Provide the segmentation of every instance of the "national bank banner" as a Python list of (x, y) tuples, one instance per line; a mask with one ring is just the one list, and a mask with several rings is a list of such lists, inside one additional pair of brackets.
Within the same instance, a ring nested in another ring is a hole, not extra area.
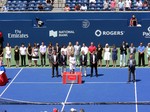
[(36, 23), (33, 21), (29, 20), (9, 21), (0, 21), (0, 31), (3, 32), (5, 45), (8, 41), (12, 46), (18, 45), (21, 46), (21, 43), (25, 43), (26, 45), (29, 43), (33, 44), (35, 42), (40, 44), (43, 40), (47, 46), (50, 41), (54, 44), (57, 42), (61, 45), (65, 44), (66, 45), (71, 41), (74, 45), (77, 40), (80, 44), (84, 42), (88, 45), (89, 45), (91, 41), (95, 43), (96, 45), (100, 42), (103, 46), (107, 43), (111, 45), (115, 44), (119, 47), (121, 45), (122, 41), (126, 41), (129, 43), (133, 42), (137, 47), (141, 41), (145, 44), (147, 44), (150, 40), (150, 20), (142, 20), (141, 23), (141, 27), (129, 27), (129, 21), (127, 20), (122, 20), (124, 19), (119, 20), (115, 19), (116, 20), (90, 20), (84, 19), (86, 20), (48, 20), (44, 21), (43, 20), (44, 24), (42, 27), (37, 27)]

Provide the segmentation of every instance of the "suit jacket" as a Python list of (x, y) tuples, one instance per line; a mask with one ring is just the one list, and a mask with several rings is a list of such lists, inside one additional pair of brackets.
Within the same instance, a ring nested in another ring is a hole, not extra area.
[[(136, 60), (134, 59), (128, 59), (127, 63), (129, 70), (130, 71), (134, 71), (135, 69), (136, 64)], [(130, 65), (130, 60), (132, 60), (132, 65)]]
[[(63, 55), (61, 55), (60, 58), (60, 63), (62, 66), (65, 65), (67, 65), (67, 56), (65, 54), (63, 59)], [(63, 63), (64, 63), (65, 64), (63, 64)]]
[[(84, 55), (84, 59), (84, 61), (82, 57), (83, 55), (80, 55), (80, 63), (81, 67), (82, 65), (86, 66), (87, 64), (87, 55)], [(83, 61), (84, 63), (85, 64), (82, 63)]]
[(124, 49), (122, 45), (120, 48), (120, 54), (123, 54), (124, 51), (126, 56), (127, 54), (127, 47), (126, 45)]
[[(92, 66), (93, 62), (93, 54), (91, 54), (90, 57), (90, 63)], [(96, 65), (98, 60), (97, 59), (97, 55), (95, 54), (94, 53), (95, 57), (95, 63)]]
[[(56, 65), (58, 65), (59, 59), (57, 54), (56, 57)], [(54, 55), (52, 55), (51, 59), (53, 66), (54, 64)]]

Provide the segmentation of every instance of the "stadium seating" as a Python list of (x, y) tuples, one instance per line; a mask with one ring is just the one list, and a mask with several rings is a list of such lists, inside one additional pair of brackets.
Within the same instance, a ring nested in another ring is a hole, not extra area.
[(6, 6), (9, 12), (10, 11), (39, 11), (38, 6), (39, 4), (43, 4), (42, 5), (44, 9), (43, 11), (52, 11), (53, 7), (52, 5), (47, 5), (45, 1), (46, 0), (30, 0), (32, 1), (28, 0), (29, 1), (25, 0), (8, 0)]

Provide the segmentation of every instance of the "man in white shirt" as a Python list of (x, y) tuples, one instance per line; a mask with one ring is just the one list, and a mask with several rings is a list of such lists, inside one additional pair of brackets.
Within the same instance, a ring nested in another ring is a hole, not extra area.
[(21, 66), (26, 66), (26, 46), (25, 48), (24, 43), (22, 43), (22, 44), (19, 50), (20, 50), (21, 60)]
[(89, 3), (96, 3), (96, 0), (89, 0)]
[(83, 4), (80, 9), (82, 11), (87, 11), (87, 5), (85, 4)]
[(85, 44), (84, 42), (81, 48), (81, 52), (84, 51), (84, 53), (86, 56), (88, 52), (88, 48)]
[[(40, 50), (41, 62), (42, 67), (44, 65), (45, 67), (46, 63), (46, 44), (45, 46), (43, 41), (40, 47)], [(43, 61), (44, 59), (44, 63), (43, 65)]]
[(79, 44), (78, 40), (76, 43), (76, 45), (74, 45), (74, 54), (77, 64), (78, 67), (80, 61), (79, 60), (81, 47)]
[(131, 0), (126, 0), (125, 3), (125, 9), (126, 11), (130, 11), (131, 9)]
[(118, 5), (119, 11), (123, 11), (124, 9), (124, 4), (123, 0), (120, 0), (118, 3)]

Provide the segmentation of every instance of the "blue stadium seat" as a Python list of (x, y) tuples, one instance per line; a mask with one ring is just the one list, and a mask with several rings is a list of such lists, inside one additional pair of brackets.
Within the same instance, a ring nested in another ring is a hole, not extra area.
[(49, 7), (46, 7), (45, 6), (44, 11), (50, 11), (53, 10)]
[(89, 11), (95, 11), (95, 7), (91, 7), (90, 6)]
[(16, 11), (20, 11), (20, 9), (21, 8), (17, 7), (13, 10)]
[(101, 8), (100, 7), (96, 7), (96, 11), (101, 11)]
[(35, 2), (38, 4), (42, 2), (39, 0)]
[(20, 10), (21, 11), (26, 11), (26, 8), (25, 7), (21, 7)]
[(76, 7), (75, 6), (75, 4), (73, 3), (69, 6), (72, 8)]
[(89, 3), (88, 0), (83, 0), (82, 3), (84, 4), (88, 4)]
[(9, 7), (8, 10), (9, 11), (14, 11), (14, 8), (13, 7)]
[(7, 1), (7, 4), (11, 4), (13, 2), (11, 1)]
[(22, 2), (25, 4), (29, 3), (25, 0), (25, 1)]
[(29, 11), (34, 11), (34, 8), (33, 7), (29, 7), (28, 10)]
[(72, 2), (70, 0), (66, 0), (66, 4), (70, 4)]
[(72, 0), (72, 3), (76, 4), (76, 0)]
[(36, 7), (34, 3), (31, 3), (27, 6), (30, 7)]
[(18, 2), (14, 0), (14, 1), (11, 2), (14, 4), (16, 4)]
[(82, 4), (83, 3), (82, 0), (77, 0), (76, 3), (78, 4)]
[(36, 7), (35, 6), (34, 11), (38, 11), (40, 10)]

